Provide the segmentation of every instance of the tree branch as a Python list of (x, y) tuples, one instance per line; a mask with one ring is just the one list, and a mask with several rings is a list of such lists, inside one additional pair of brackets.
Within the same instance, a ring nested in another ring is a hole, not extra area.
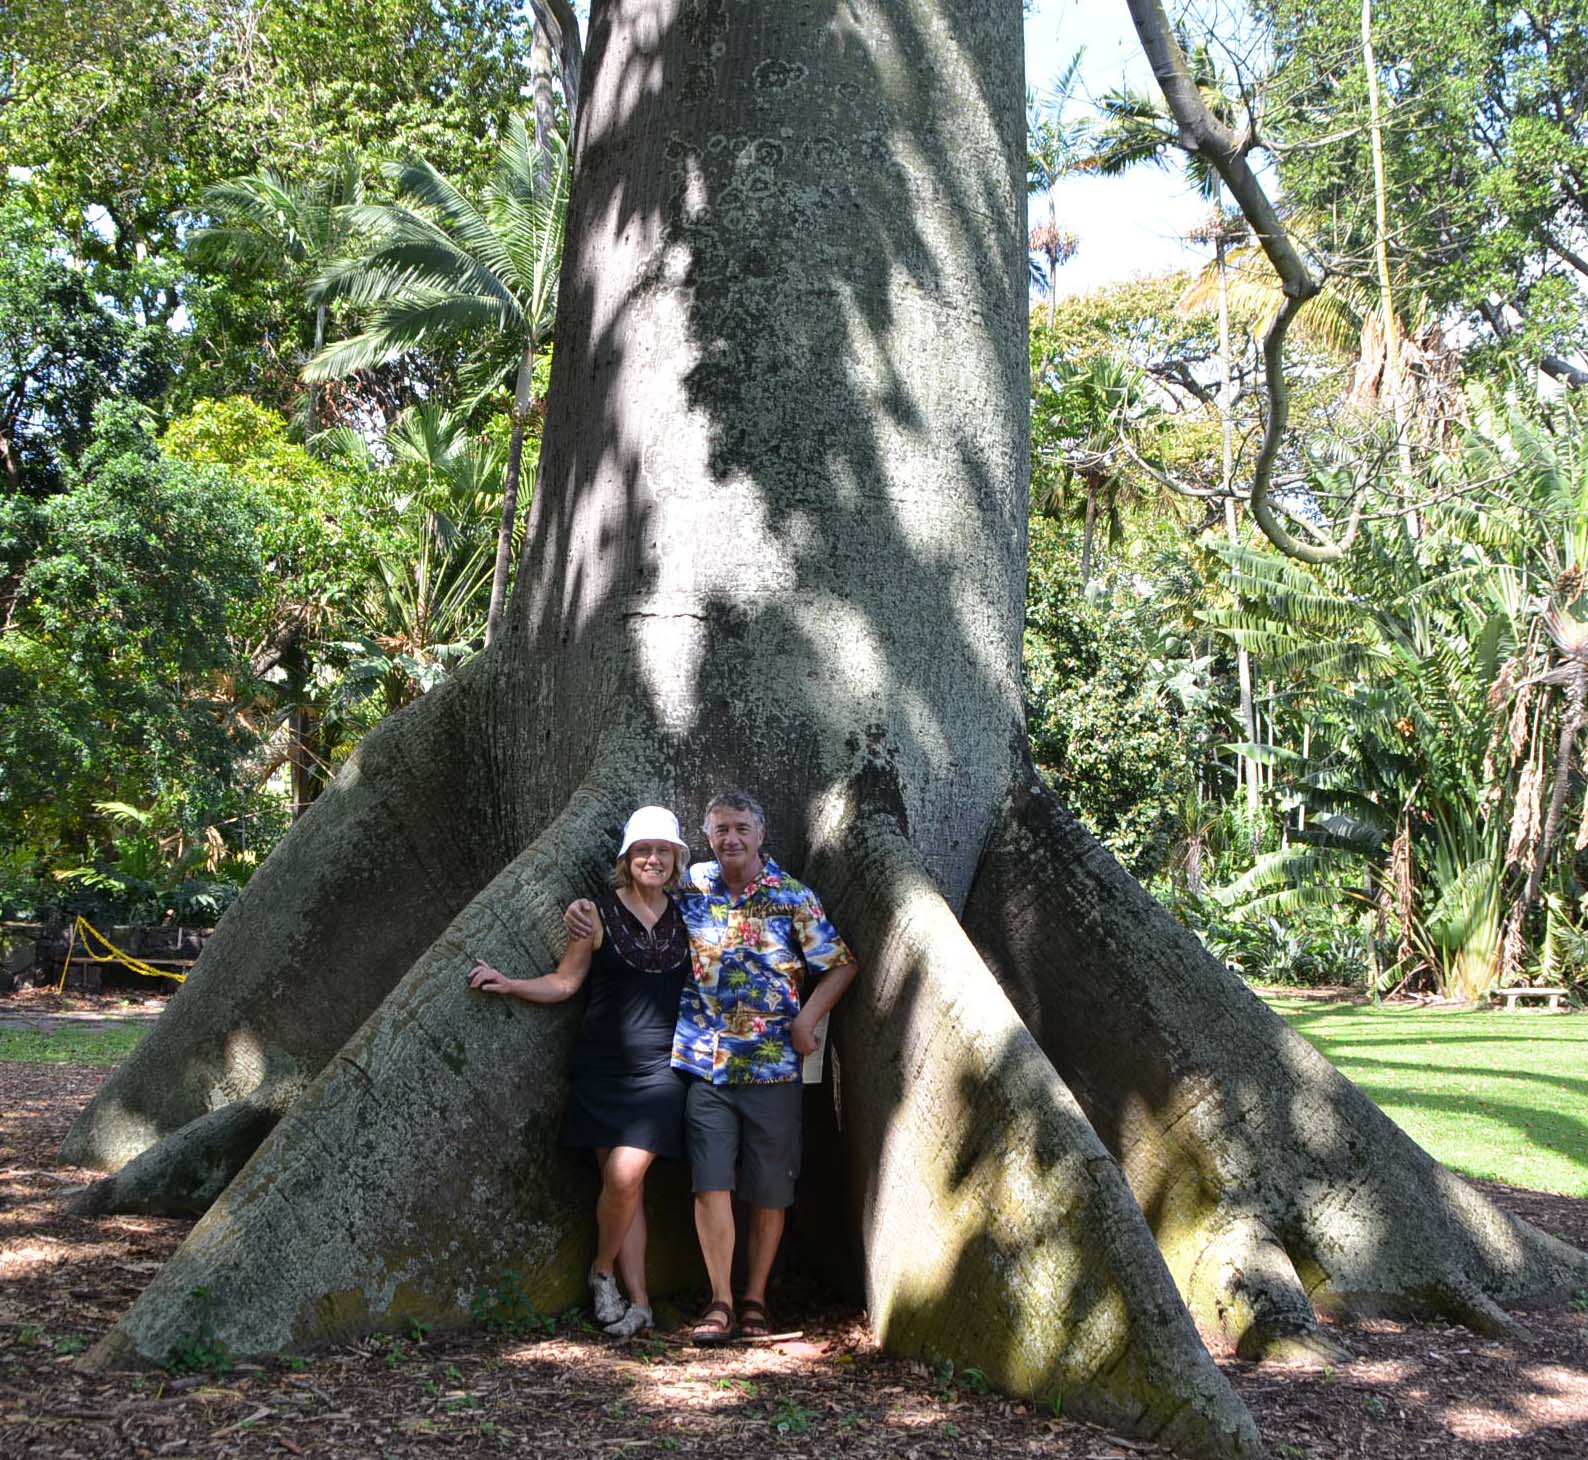
[(1557, 356), (1545, 355), (1540, 358), (1539, 365), (1544, 372), (1563, 384), (1574, 389), (1588, 387), (1588, 371), (1574, 365)]
[(577, 111), (582, 75), (582, 50), (577, 19), (568, 0), (529, 0), (535, 29), (546, 34), (558, 59), (565, 99), (569, 115), (570, 127)]
[(1284, 376), (1283, 345), (1286, 333), (1302, 306), (1322, 288), (1289, 238), (1277, 211), (1246, 160), (1252, 138), (1239, 136), (1212, 113), (1203, 100), (1159, 0), (1127, 0), (1139, 38), (1180, 132), (1182, 147), (1204, 158), (1215, 169), (1242, 211), (1281, 282), (1285, 301), (1263, 338), (1264, 375), (1269, 399), (1263, 440), (1256, 459), (1250, 498), (1251, 512), (1266, 536), (1286, 554), (1315, 564), (1341, 557), (1360, 520), (1354, 517), (1345, 541), (1314, 546), (1295, 536), (1283, 525), (1268, 499), (1274, 466), (1283, 441), (1289, 410), (1289, 388)]

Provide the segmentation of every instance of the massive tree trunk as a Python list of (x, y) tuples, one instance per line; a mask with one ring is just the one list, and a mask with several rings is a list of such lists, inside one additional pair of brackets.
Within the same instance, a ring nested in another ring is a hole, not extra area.
[(1021, 5), (934, 0), (611, 0), (594, 8), (544, 464), (515, 599), (498, 640), (457, 678), (381, 728), (260, 872), (153, 1033), (76, 1126), (68, 1153), (121, 1172), (126, 1201), (211, 1189), (240, 1160), (264, 1110), (280, 1120), (91, 1361), (158, 1360), (201, 1328), (239, 1352), (271, 1351), (408, 1321), (467, 1322), (471, 1296), (509, 1267), (543, 1310), (578, 1296), (590, 1245), (587, 1188), (553, 1146), (572, 1012), (510, 1006), (465, 990), (474, 954), (521, 976), (549, 970), (561, 945), (558, 908), (599, 881), (624, 813), (640, 800), (670, 803), (692, 824), (712, 790), (743, 784), (767, 802), (779, 860), (810, 873), (858, 950), (864, 974), (835, 1019), (830, 1082), (870, 1315), (894, 1348), (980, 1367), (1000, 1385), (1197, 1456), (1255, 1453), (1253, 1424), (1202, 1348), (1186, 1304), (1224, 1322), (1247, 1349), (1318, 1345), (1311, 1304), (1399, 1306), (1503, 1323), (1494, 1301), (1588, 1275), (1588, 1260), (1506, 1219), (1437, 1168), (1179, 931), (1031, 780), (1019, 682), (1028, 461)]

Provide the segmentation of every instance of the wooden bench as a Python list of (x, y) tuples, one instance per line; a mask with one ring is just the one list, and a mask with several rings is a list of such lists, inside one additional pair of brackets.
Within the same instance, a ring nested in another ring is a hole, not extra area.
[[(63, 988), (88, 993), (98, 993), (104, 988), (104, 970), (121, 966), (113, 960), (79, 956), (74, 952), (66, 970)], [(196, 960), (151, 956), (140, 959), (152, 967), (186, 975)], [(152, 982), (168, 989), (174, 989), (176, 980), (153, 980), (128, 974), (127, 981), (140, 984)]]
[(1564, 1010), (1568, 1007), (1566, 992), (1557, 988), (1522, 986), (1515, 986), (1507, 988), (1491, 990), (1489, 998), (1502, 1002), (1506, 1012), (1515, 1012), (1521, 1007), (1523, 1000), (1541, 1000), (1547, 1010)]

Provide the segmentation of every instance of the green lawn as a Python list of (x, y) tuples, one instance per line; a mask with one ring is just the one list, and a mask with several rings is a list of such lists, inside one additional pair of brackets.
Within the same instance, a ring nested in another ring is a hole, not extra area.
[(99, 1030), (65, 1027), (46, 1033), (33, 1030), (0, 1029), (0, 1062), (31, 1063), (68, 1063), (98, 1065), (118, 1064), (139, 1042), (152, 1026), (143, 1023), (129, 1024)]
[(1316, 1002), (1265, 992), (1263, 998), (1436, 1159), (1465, 1174), (1578, 1197), (1588, 1197), (1588, 1015), (1410, 1010)]
[[(1588, 1198), (1588, 1016), (1402, 1010), (1317, 1002), (1264, 992), (1264, 999), (1434, 1156), (1457, 1171), (1531, 1188)], [(148, 1025), (131, 1024), (100, 1031), (66, 1028), (50, 1033), (0, 1029), (0, 1062), (115, 1064), (147, 1033)]]

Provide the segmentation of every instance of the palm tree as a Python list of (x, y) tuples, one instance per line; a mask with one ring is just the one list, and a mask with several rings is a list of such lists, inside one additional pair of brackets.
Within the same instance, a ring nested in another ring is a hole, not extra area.
[[(217, 221), (192, 232), (186, 249), (192, 261), (260, 274), (278, 274), (296, 292), (305, 292), (311, 280), (345, 249), (354, 212), (363, 200), (363, 163), (359, 152), (342, 143), (333, 150), (323, 173), (303, 184), (270, 170), (213, 184), (203, 193), (203, 210)], [(317, 356), (325, 346), (328, 305), (323, 299), (314, 304), (313, 349)], [(311, 385), (306, 397), (305, 436), (312, 439), (318, 429), (317, 390)]]
[[(492, 562), (490, 547), (501, 504), (504, 463), (501, 446), (469, 434), (460, 418), (433, 401), (404, 410), (386, 431), (385, 446), (391, 458), (392, 507), (396, 530), (390, 549), (378, 555), (369, 578), (352, 600), (348, 615), (351, 636), (341, 647), (348, 663), (332, 697), (333, 721), (347, 720), (353, 707), (377, 695), (380, 714), (392, 714), (431, 688), (476, 651), (484, 632)], [(356, 464), (374, 461), (368, 442), (356, 432), (343, 429), (330, 447)]]
[[(1211, 164), (1199, 154), (1186, 151), (1179, 129), (1161, 95), (1123, 86), (1106, 93), (1098, 103), (1100, 118), (1089, 131), (1087, 148), (1076, 167), (1115, 177), (1137, 166), (1148, 165), (1168, 169), (1174, 156), (1179, 156), (1186, 177), (1201, 197), (1211, 202), (1219, 199), (1223, 185)], [(1219, 70), (1209, 45), (1188, 46), (1183, 31), (1178, 39), (1205, 105), (1220, 122), (1232, 128), (1236, 127), (1238, 94)]]
[[(1074, 233), (1059, 224), (1053, 191), (1060, 180), (1075, 169), (1085, 133), (1084, 125), (1066, 116), (1078, 80), (1084, 50), (1078, 49), (1058, 74), (1042, 107), (1029, 92), (1027, 96), (1028, 194), (1046, 193), (1048, 220), (1031, 228), (1028, 239), (1032, 283), (1049, 298), (1048, 324), (1050, 336), (1056, 322), (1056, 271), (1076, 253), (1078, 242)], [(1038, 376), (1045, 375), (1047, 360), (1045, 356)]]
[(1069, 490), (1079, 486), (1083, 536), (1080, 570), (1083, 583), (1091, 580), (1099, 519), (1106, 520), (1110, 542), (1117, 541), (1122, 532), (1121, 510), (1141, 498), (1145, 478), (1135, 459), (1151, 451), (1152, 428), (1162, 413), (1148, 398), (1146, 379), (1136, 369), (1113, 357), (1096, 356), (1081, 362), (1058, 362), (1045, 382), (1052, 394), (1038, 397), (1037, 411), (1046, 410), (1041, 451), (1050, 458), (1055, 471), (1033, 494), (1033, 509), (1053, 517), (1066, 508)]
[(321, 350), (305, 370), (307, 380), (325, 380), (372, 368), (416, 349), (455, 344), (470, 353), (463, 383), (470, 391), (465, 413), (510, 381), (513, 389), (512, 420), (485, 642), (494, 638), (503, 609), (515, 530), (524, 437), (534, 407), (533, 368), (554, 327), (568, 185), (568, 150), (559, 140), (551, 143), (554, 158), (549, 185), (537, 183), (538, 150), (522, 118), (513, 118), (501, 143), (494, 174), (482, 201), (471, 200), (424, 159), (411, 156), (384, 169), (396, 201), (353, 210), (355, 220), (374, 240), (367, 254), (332, 265), (314, 288), (318, 301), (340, 300), (373, 311), (363, 332)]

